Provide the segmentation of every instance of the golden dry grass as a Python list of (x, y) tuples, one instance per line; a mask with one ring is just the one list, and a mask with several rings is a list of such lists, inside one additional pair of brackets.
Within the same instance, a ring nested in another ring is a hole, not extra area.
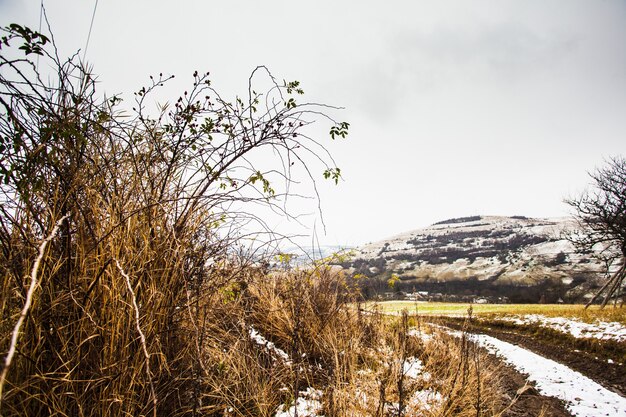
[[(473, 314), (477, 316), (495, 317), (509, 315), (539, 314), (551, 317), (559, 317), (578, 318), (586, 322), (592, 322), (596, 320), (615, 321), (626, 325), (626, 308), (609, 305), (603, 309), (597, 305), (593, 305), (588, 308), (580, 304), (471, 304)], [(444, 316), (466, 316), (470, 304), (460, 303), (426, 302), (394, 301), (366, 303), (365, 309), (379, 309), (382, 313), (397, 314), (404, 309), (421, 315)]]
[[(391, 416), (400, 403), (405, 405), (403, 415), (446, 416), (491, 416), (503, 408), (502, 397), (498, 383), (498, 369), (488, 364), (483, 354), (466, 341), (438, 334), (428, 342), (407, 335), (409, 321), (405, 315), (390, 319), (378, 314), (365, 314), (352, 307), (358, 293), (347, 278), (323, 266), (310, 270), (272, 273), (232, 262), (213, 267), (211, 276), (195, 289), (190, 285), (176, 295), (164, 282), (172, 282), (178, 260), (174, 253), (161, 259), (161, 274), (169, 270), (168, 281), (151, 284), (150, 273), (133, 286), (140, 314), (139, 324), (145, 336), (144, 346), (137, 330), (131, 292), (127, 290), (124, 274), (132, 280), (146, 267), (141, 258), (129, 258), (127, 253), (119, 268), (109, 268), (100, 276), (101, 284), (98, 288), (83, 287), (83, 293), (56, 292), (55, 304), (47, 313), (80, 310), (64, 325), (53, 324), (52, 332), (61, 343), (55, 346), (57, 355), (63, 359), (62, 368), (55, 373), (48, 371), (50, 362), (24, 360), (28, 349), (45, 356), (42, 346), (50, 346), (50, 340), (32, 345), (32, 336), (27, 333), (21, 346), (22, 356), (12, 371), (2, 415), (44, 415), (49, 410), (68, 415), (120, 415), (273, 416), (280, 404), (291, 404), (299, 392), (310, 386), (322, 389), (323, 413), (327, 416)], [(403, 375), (403, 364), (410, 358), (419, 358), (432, 378), (413, 380)], [(428, 406), (412, 404), (411, 399), (417, 391), (438, 392), (442, 399)], [(254, 341), (249, 335), (253, 329), (287, 353), (290, 359), (286, 361), (267, 347)], [(146, 348), (150, 359), (147, 364), (141, 351)], [(45, 331), (31, 322), (29, 330)], [(32, 313), (41, 314), (41, 303)], [(150, 253), (146, 247), (138, 253)], [(51, 295), (48, 283), (45, 294)]]

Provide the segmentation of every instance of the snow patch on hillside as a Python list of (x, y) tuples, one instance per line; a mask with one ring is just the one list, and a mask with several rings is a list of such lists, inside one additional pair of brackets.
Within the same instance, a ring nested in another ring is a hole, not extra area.
[(599, 278), (602, 265), (589, 256), (577, 254), (572, 244), (564, 238), (566, 232), (575, 230), (575, 222), (568, 218), (537, 218), (490, 216), (472, 216), (466, 218), (452, 219), (421, 229), (397, 235), (385, 240), (367, 245), (353, 251), (352, 265), (343, 265), (353, 273), (361, 273), (372, 277), (386, 273), (398, 274), (405, 285), (474, 280), (481, 281), (482, 288), (487, 285), (494, 286), (533, 287), (543, 283), (562, 288), (571, 298), (583, 298), (589, 291), (587, 283)]

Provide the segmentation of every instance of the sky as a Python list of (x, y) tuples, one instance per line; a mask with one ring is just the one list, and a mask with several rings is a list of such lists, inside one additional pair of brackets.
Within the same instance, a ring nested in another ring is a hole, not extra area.
[[(343, 178), (337, 186), (320, 178), (318, 185), (325, 230), (313, 200), (294, 203), (306, 227), (275, 217), (267, 221), (283, 233), (316, 233), (319, 243), (331, 245), (361, 245), (449, 218), (476, 215), (522, 215), (534, 217), (562, 217), (572, 212), (562, 200), (583, 192), (589, 183), (588, 172), (600, 166), (611, 156), (626, 154), (626, 0), (512, 0), (318, 1), (244, 0), (217, 1), (99, 0), (88, 45), (87, 41), (95, 0), (43, 0), (60, 53), (66, 56), (80, 49), (99, 78), (102, 94), (130, 94), (146, 83), (150, 74), (176, 74), (176, 81), (167, 88), (183, 90), (193, 71), (210, 71), (214, 87), (227, 95), (245, 94), (250, 73), (258, 65), (266, 65), (278, 79), (300, 80), (309, 100), (343, 107), (335, 116), (352, 124), (347, 139), (330, 141), (326, 126), (315, 131), (341, 167)], [(38, 29), (40, 0), (0, 0), (0, 24), (19, 23)]]

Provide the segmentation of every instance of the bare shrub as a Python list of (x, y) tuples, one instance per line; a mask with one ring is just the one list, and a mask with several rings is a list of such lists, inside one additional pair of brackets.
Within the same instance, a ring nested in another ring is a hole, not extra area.
[(619, 297), (623, 297), (626, 277), (626, 160), (622, 155), (608, 159), (606, 165), (589, 174), (592, 180), (593, 189), (578, 196), (564, 201), (575, 210), (574, 215), (580, 230), (569, 233), (567, 237), (575, 246), (579, 252), (595, 257), (603, 263), (606, 279), (602, 286), (587, 303), (587, 307), (593, 303), (598, 297), (605, 296), (601, 304), (603, 309), (611, 299), (617, 302)]
[[(324, 115), (331, 108), (295, 102), (303, 92), (298, 82), (278, 83), (264, 67), (253, 71), (246, 99), (226, 100), (212, 87), (207, 74), (194, 73), (192, 86), (172, 104), (149, 110), (150, 97), (171, 77), (151, 77), (150, 83), (136, 92), (132, 109), (122, 107), (121, 98), (98, 99), (95, 78), (75, 56), (63, 62), (47, 37), (16, 24), (4, 29), (0, 59), (0, 200), (1, 352), (10, 352), (11, 332), (23, 309), (29, 272), (33, 268), (41, 242), (59, 220), (59, 232), (50, 239), (41, 260), (38, 283), (19, 332), (15, 357), (4, 361), (0, 413), (4, 415), (196, 415), (214, 412), (214, 397), (239, 398), (240, 403), (231, 405), (252, 415), (267, 415), (270, 409), (259, 402), (253, 407), (235, 380), (237, 373), (223, 373), (222, 367), (234, 362), (247, 364), (251, 377), (266, 384), (272, 380), (249, 346), (249, 337), (238, 324), (239, 303), (225, 303), (225, 294), (236, 295), (253, 274), (252, 259), (238, 253), (242, 227), (255, 221), (262, 230), (263, 222), (250, 211), (254, 205), (263, 205), (284, 213), (283, 198), (292, 183), (291, 172), (298, 167), (311, 175), (319, 168), (326, 178), (338, 181), (340, 172), (322, 145), (306, 135), (306, 128), (316, 118), (327, 118), (332, 137), (345, 137), (348, 126)], [(272, 86), (262, 95), (253, 91), (255, 79), (264, 74)], [(265, 170), (254, 156), (266, 148), (276, 158)], [(232, 349), (206, 356), (218, 337), (220, 346), (232, 341)], [(220, 392), (231, 385), (211, 381), (233, 381), (232, 396)], [(53, 68), (53, 73), (42, 75), (37, 68)], [(30, 56), (38, 56), (42, 60), (37, 66)]]

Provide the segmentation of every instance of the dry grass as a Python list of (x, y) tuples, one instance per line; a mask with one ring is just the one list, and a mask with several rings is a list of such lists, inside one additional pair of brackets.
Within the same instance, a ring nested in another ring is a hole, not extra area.
[(427, 369), (430, 369), (438, 383), (438, 388), (446, 398), (443, 407), (431, 415), (458, 416), (473, 416), (480, 415), (489, 416), (496, 415), (503, 408), (500, 383), (501, 376), (499, 368), (487, 359), (487, 354), (479, 349), (465, 338), (455, 339), (440, 333), (427, 345), (423, 354), (426, 358)]
[[(619, 305), (615, 306), (609, 305), (603, 309), (597, 305), (593, 305), (588, 308), (580, 304), (471, 304), (474, 315), (495, 318), (506, 315), (540, 314), (550, 317), (559, 317), (578, 318), (586, 322), (592, 322), (596, 320), (612, 321), (619, 322), (626, 325), (626, 309)], [(376, 307), (385, 313), (398, 314), (404, 309), (421, 315), (442, 316), (464, 316), (470, 305), (461, 303), (424, 302), (398, 301), (388, 301), (384, 302), (368, 303), (365, 307), (369, 309)]]
[[(248, 101), (226, 102), (210, 85), (207, 75), (193, 74), (193, 86), (168, 108), (161, 107), (155, 117), (146, 113), (147, 97), (168, 79), (154, 78), (136, 94), (136, 109), (122, 117), (115, 106), (116, 99), (96, 101), (95, 80), (75, 59), (60, 63), (55, 54), (43, 55), (42, 67), (52, 66), (59, 74), (51, 88), (38, 78), (37, 66), (27, 58), (3, 68), (0, 90), (12, 97), (0, 122), (1, 135), (14, 141), (12, 146), (2, 146), (3, 183), (0, 187), (0, 351), (5, 359), (0, 384), (0, 416), (273, 416), (279, 404), (291, 405), (308, 386), (323, 389), (323, 412), (325, 416), (492, 415), (497, 411), (499, 391), (495, 369), (483, 365), (482, 354), (466, 342), (439, 337), (429, 344), (408, 335), (408, 315), (391, 320), (353, 308), (359, 296), (351, 280), (319, 263), (312, 269), (288, 271), (269, 270), (241, 251), (241, 225), (254, 218), (238, 210), (248, 202), (282, 211), (284, 206), (272, 186), (278, 181), (289, 191), (292, 168), (288, 161), (299, 161), (311, 176), (307, 160), (321, 162), (326, 176), (337, 181), (339, 171), (321, 144), (298, 132), (309, 124), (309, 117), (324, 116), (319, 109), (282, 100), (290, 94), (299, 94), (298, 83), (276, 85), (261, 99), (251, 91)], [(417, 391), (429, 388), (439, 393), (444, 400), (418, 409), (410, 401)], [(412, 358), (420, 358), (432, 379), (408, 379), (403, 366)], [(254, 155), (261, 147), (277, 157), (276, 164), (262, 173), (254, 164)], [(348, 125), (329, 118), (335, 135), (345, 136)], [(30, 43), (34, 38), (9, 31), (2, 53), (16, 37)], [(268, 343), (250, 337), (257, 331)]]
[[(357, 365), (355, 371), (344, 383), (334, 385), (326, 395), (336, 403), (327, 405), (328, 409), (334, 411), (329, 415), (344, 416), (496, 416), (504, 407), (502, 391), (499, 382), (501, 377), (500, 368), (486, 359), (486, 353), (478, 349), (464, 337), (457, 339), (421, 324), (415, 319), (405, 314), (400, 317), (389, 319), (374, 315), (379, 338), (377, 344), (363, 347), (368, 354), (356, 361)], [(430, 333), (423, 337), (406, 335), (409, 327), (417, 325)], [(417, 359), (424, 367), (416, 378), (410, 375), (409, 368)]]
[[(232, 262), (213, 267), (210, 278), (194, 288), (189, 282), (177, 294), (162, 283), (175, 281), (181, 246), (167, 257), (147, 257), (166, 278), (159, 286), (145, 271), (147, 260), (118, 253), (122, 269), (98, 264), (91, 271), (103, 269), (98, 287), (83, 285), (82, 292), (58, 292), (53, 306), (42, 309), (42, 299), (32, 311), (28, 329), (23, 336), (18, 363), (11, 369), (7, 393), (3, 403), (3, 415), (45, 415), (51, 408), (64, 415), (134, 415), (273, 416), (279, 404), (291, 404), (302, 390), (310, 386), (322, 388), (324, 416), (388, 416), (392, 415), (457, 416), (494, 415), (501, 407), (497, 370), (485, 365), (484, 355), (464, 339), (458, 340), (439, 334), (428, 342), (407, 335), (409, 321), (406, 316), (389, 319), (352, 308), (357, 293), (346, 278), (323, 267), (305, 271), (269, 272)], [(415, 380), (403, 375), (403, 364), (410, 358), (419, 358), (432, 378)], [(444, 400), (425, 406), (410, 402), (416, 391), (438, 392)], [(288, 362), (249, 336), (253, 329), (288, 354)], [(48, 335), (39, 323), (50, 323), (50, 314), (71, 316), (63, 325), (52, 324)], [(52, 296), (51, 279), (47, 276), (41, 293)], [(145, 335), (145, 346), (137, 327), (134, 302), (141, 313), (138, 324)], [(129, 292), (124, 274), (135, 284)], [(152, 253), (145, 247), (136, 253)], [(398, 412), (399, 403), (404, 405), (402, 413)], [(149, 363), (142, 352), (148, 351)]]

